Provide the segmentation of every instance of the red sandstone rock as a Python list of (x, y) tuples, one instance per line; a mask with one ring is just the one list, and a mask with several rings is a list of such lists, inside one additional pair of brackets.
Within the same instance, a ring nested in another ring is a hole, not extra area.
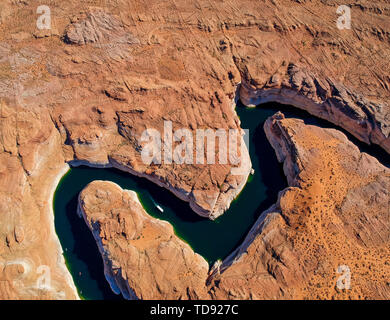
[[(231, 176), (229, 166), (146, 166), (140, 161), (137, 142), (141, 132), (147, 127), (162, 129), (163, 119), (172, 121), (175, 128), (239, 128), (240, 124), (232, 105), (238, 83), (242, 82), (239, 92), (242, 100), (248, 104), (270, 100), (292, 103), (345, 128), (364, 141), (378, 144), (389, 152), (389, 67), (388, 4), (382, 1), (362, 1), (352, 5), (353, 30), (336, 29), (336, 4), (319, 2), (300, 3), (284, 0), (273, 3), (246, 0), (237, 5), (232, 3), (203, 1), (155, 1), (146, 5), (139, 1), (120, 1), (117, 6), (105, 3), (102, 9), (99, 1), (88, 2), (95, 7), (70, 1), (50, 1), (53, 29), (48, 31), (36, 29), (36, 2), (3, 0), (0, 6), (0, 210), (2, 217), (0, 227), (0, 267), (18, 259), (27, 259), (32, 271), (15, 284), (0, 273), (0, 297), (5, 298), (76, 298), (76, 293), (64, 264), (54, 228), (50, 198), (65, 162), (78, 161), (95, 165), (112, 165), (153, 180), (189, 202), (198, 213), (212, 218), (224, 212), (246, 181), (246, 176)], [(34, 271), (41, 265), (51, 266), (52, 290), (46, 293), (32, 288), (40, 275)], [(23, 242), (15, 241), (14, 230), (19, 225), (24, 231)]]
[(142, 207), (135, 192), (124, 190), (112, 182), (94, 181), (87, 186), (81, 193), (79, 197), (79, 211), (88, 225), (96, 240), (103, 258), (105, 275), (115, 293), (121, 293), (127, 299), (204, 299), (206, 295), (205, 283), (208, 271), (208, 264), (202, 257), (194, 253), (190, 246), (185, 243), (176, 236), (172, 227), (169, 223), (149, 216)]

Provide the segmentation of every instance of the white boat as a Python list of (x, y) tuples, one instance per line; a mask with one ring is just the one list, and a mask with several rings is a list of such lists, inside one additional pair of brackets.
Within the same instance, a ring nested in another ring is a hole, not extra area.
[(162, 213), (164, 212), (163, 208), (155, 202), (153, 198), (151, 199), (156, 208)]

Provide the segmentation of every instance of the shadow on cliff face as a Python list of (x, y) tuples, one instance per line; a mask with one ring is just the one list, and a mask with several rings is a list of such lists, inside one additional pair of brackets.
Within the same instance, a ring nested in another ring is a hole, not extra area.
[[(71, 233), (67, 237), (72, 236), (74, 245), (73, 248), (63, 248), (66, 259), (68, 261), (69, 250), (78, 259), (76, 263), (74, 258), (71, 265), (67, 264), (70, 269), (71, 273), (78, 288), (79, 293), (81, 297), (88, 297), (88, 299), (122, 300), (122, 296), (113, 293), (104, 275), (103, 268), (103, 262), (94, 238), (91, 232), (83, 220), (77, 215), (78, 193), (66, 204), (66, 218), (68, 219), (71, 229)], [(73, 269), (82, 270), (77, 272), (72, 272)], [(56, 228), (57, 232), (62, 228)], [(62, 235), (61, 237), (67, 236), (66, 235)]]
[[(390, 168), (390, 157), (388, 153), (379, 146), (375, 145), (369, 145), (361, 141), (345, 130), (338, 126), (326, 120), (318, 118), (312, 115), (306, 111), (291, 105), (285, 105), (277, 103), (271, 102), (259, 105), (254, 109), (270, 110), (272, 115), (279, 111), (280, 111), (284, 114), (286, 118), (298, 118), (303, 120), (305, 124), (314, 125), (318, 126), (322, 128), (331, 128), (336, 129), (340, 131), (347, 136), (350, 141), (359, 148), (360, 152), (364, 152), (374, 157), (383, 165)], [(237, 104), (237, 109), (242, 108), (247, 108), (239, 101)]]
[[(266, 188), (266, 197), (256, 210), (254, 216), (255, 220), (266, 210), (276, 203), (278, 195), (278, 192), (287, 187), (287, 180), (284, 175), (283, 170), (283, 165), (277, 161), (277, 157), (264, 132), (263, 127), (264, 122), (261, 122), (256, 128), (253, 137), (252, 143), (255, 149), (256, 159), (259, 163), (259, 167), (262, 175), (262, 180)], [(264, 154), (270, 155), (264, 158)]]

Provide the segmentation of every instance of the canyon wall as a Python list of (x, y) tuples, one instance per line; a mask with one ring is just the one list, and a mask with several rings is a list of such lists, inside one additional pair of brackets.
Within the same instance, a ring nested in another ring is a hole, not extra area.
[[(223, 213), (244, 185), (250, 170), (250, 161), (246, 161), (244, 174), (231, 175), (232, 165), (145, 165), (140, 158), (140, 136), (147, 127), (162, 131), (164, 121), (171, 121), (174, 129), (240, 129), (240, 122), (234, 110), (237, 86), (242, 83), (238, 92), (244, 103), (251, 104), (271, 100), (292, 103), (345, 128), (363, 141), (376, 143), (389, 152), (389, 63), (389, 4), (384, 1), (354, 1), (300, 2), (285, 0), (276, 2), (244, 0), (238, 5), (231, 2), (177, 0), (170, 2), (157, 0), (147, 4), (141, 1), (89, 1), (88, 5), (75, 0), (50, 2), (51, 29), (37, 29), (37, 7), (42, 4), (34, 0), (17, 1), (5, 0), (0, 4), (0, 195), (2, 221), (0, 225), (0, 298), (28, 298), (72, 299), (78, 296), (63, 260), (59, 243), (54, 231), (51, 197), (54, 188), (67, 163), (118, 167), (129, 172), (143, 176), (167, 188), (189, 203), (198, 214), (214, 218)], [(338, 30), (336, 9), (340, 4), (352, 6), (352, 30)], [(50, 287), (39, 285), (46, 265), (50, 271)]]

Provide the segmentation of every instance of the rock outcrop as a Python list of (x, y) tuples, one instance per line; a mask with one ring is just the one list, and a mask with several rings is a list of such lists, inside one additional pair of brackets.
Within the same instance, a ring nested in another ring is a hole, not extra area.
[(130, 45), (135, 44), (139, 44), (139, 40), (132, 35), (131, 33), (127, 32), (124, 26), (119, 19), (101, 10), (93, 10), (90, 14), (86, 14), (85, 17), (78, 17), (77, 21), (72, 22), (66, 29), (63, 38), (66, 43), (73, 44), (82, 45), (90, 43), (91, 44), (96, 44), (100, 46), (107, 44), (113, 46), (117, 46), (121, 44), (125, 44)]
[(333, 129), (324, 129), (306, 124), (301, 120), (284, 118), (283, 114), (278, 113), (267, 120), (264, 127), (268, 138), (276, 152), (278, 158), (283, 164), (289, 187), (280, 192), (278, 202), (268, 210), (262, 214), (241, 246), (218, 267), (211, 276), (209, 288), (213, 298), (246, 299), (389, 299), (390, 253), (390, 169), (382, 165), (373, 157), (361, 152), (340, 131)]
[(344, 86), (343, 84), (335, 82), (330, 78), (324, 78), (294, 64), (290, 64), (285, 68), (281, 68), (278, 72), (271, 76), (270, 80), (261, 88), (254, 87), (250, 85), (247, 79), (244, 79), (240, 87), (240, 97), (243, 102), (248, 105), (256, 105), (267, 102), (272, 101), (295, 106), (308, 112), (318, 117), (329, 121), (343, 128), (352, 134), (360, 140), (368, 144), (374, 143), (380, 146), (390, 154), (390, 127), (388, 120), (390, 117), (389, 106), (387, 102), (380, 103), (376, 103), (365, 98), (360, 94)]
[(139, 201), (135, 192), (121, 189), (118, 185), (111, 182), (101, 181), (93, 181), (79, 195), (79, 211), (92, 232), (98, 245), (103, 258), (105, 275), (113, 291), (121, 294), (127, 299), (204, 299), (206, 295), (205, 283), (209, 269), (208, 264), (202, 257), (194, 253), (192, 249), (175, 235), (172, 226), (167, 222), (152, 217), (147, 214)]
[[(267, 92), (263, 101), (293, 95), (280, 101), (292, 103), (344, 127), (362, 140), (376, 143), (388, 151), (389, 99), (389, 4), (382, 1), (362, 1), (350, 3), (352, 14), (352, 30), (339, 30), (336, 25), (338, 4), (334, 1), (295, 1), (285, 0), (271, 2), (244, 0), (239, 5), (229, 2), (176, 0), (172, 2), (158, 0), (146, 5), (144, 1), (119, 1), (114, 4), (96, 0), (87, 2), (51, 0), (49, 5), (51, 12), (51, 30), (38, 30), (37, 23), (37, 2), (4, 0), (0, 5), (0, 204), (2, 217), (0, 227), (0, 267), (28, 258), (32, 270), (27, 277), (12, 277), (5, 270), (0, 276), (0, 298), (73, 298), (77, 296), (61, 256), (61, 249), (54, 230), (50, 199), (53, 188), (66, 163), (112, 166), (143, 176), (169, 189), (186, 201), (201, 215), (213, 218), (223, 213), (244, 185), (250, 170), (250, 161), (245, 162), (246, 174), (231, 175), (232, 165), (145, 165), (140, 159), (140, 135), (147, 127), (163, 131), (163, 120), (172, 121), (174, 129), (240, 129), (240, 122), (232, 106), (238, 83), (242, 84), (238, 92), (244, 102), (250, 104)], [(49, 265), (52, 275), (51, 292), (32, 289), (41, 276), (36, 270), (41, 265)], [(23, 270), (20, 262), (16, 269)]]

